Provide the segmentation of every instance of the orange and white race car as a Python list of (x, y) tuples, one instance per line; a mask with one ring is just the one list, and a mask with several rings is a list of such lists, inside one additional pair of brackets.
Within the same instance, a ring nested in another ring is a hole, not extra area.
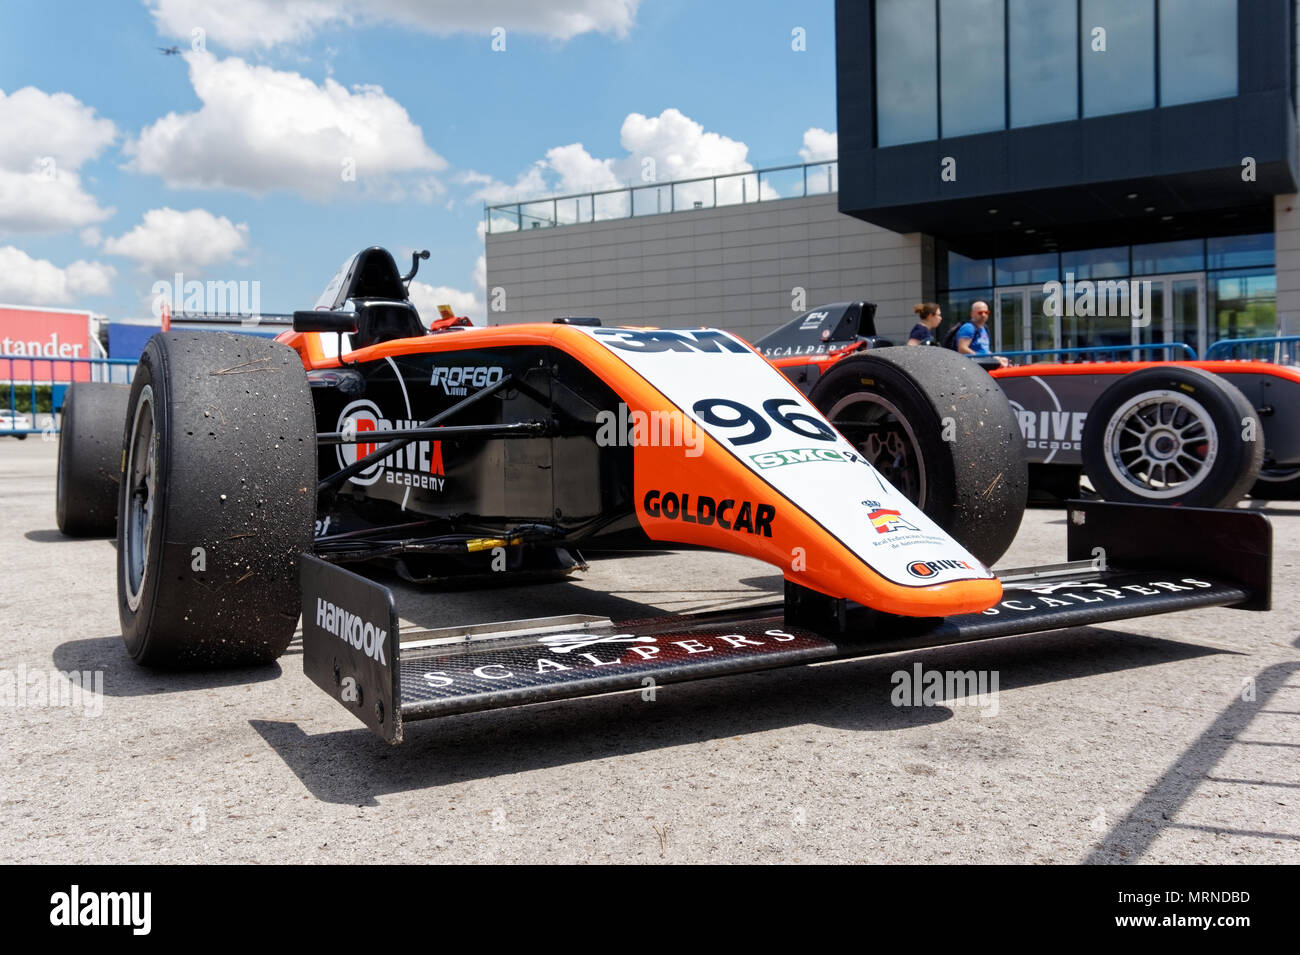
[[(820, 407), (751, 345), (720, 329), (607, 328), (593, 318), (479, 329), (451, 315), (425, 326), (406, 292), (420, 259), (404, 277), (387, 251), (370, 247), (343, 264), (317, 303), (275, 341), (214, 332), (168, 332), (149, 340), (129, 389), (71, 390), (60, 445), (59, 513), (81, 515), (69, 532), (118, 532), (118, 604), (127, 650), (139, 664), (160, 667), (240, 666), (273, 661), (289, 646), (301, 615), (305, 671), (375, 732), (396, 743), (412, 719), (732, 673), (1210, 605), (1267, 608), (1270, 576), (1267, 520), (1258, 514), (1207, 511), (1197, 539), (1223, 538), (1215, 548), (1187, 545), (1185, 524), (1166, 508), (1087, 502), (1072, 506), (1068, 564), (995, 574), (989, 569), (1013, 539), (1025, 504), (1027, 471), (1019, 418), (997, 384), (976, 364), (949, 351), (894, 348), (884, 365), (841, 356), (819, 379)], [(766, 561), (785, 576), (784, 604), (740, 613), (619, 622), (567, 617), (464, 630), (400, 631), (391, 591), (343, 566), (380, 561), (417, 583), (561, 576), (584, 566), (583, 551), (708, 547)], [(890, 440), (855, 398), (867, 384), (927, 462), (909, 472), (890, 457)]]

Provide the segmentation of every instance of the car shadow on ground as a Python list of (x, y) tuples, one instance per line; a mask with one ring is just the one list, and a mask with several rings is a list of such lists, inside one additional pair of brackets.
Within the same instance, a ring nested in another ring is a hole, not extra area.
[(921, 707), (892, 705), (893, 674), (921, 662), (927, 670), (997, 671), (1000, 711), (1014, 714), (1016, 688), (1112, 673), (1230, 651), (1117, 631), (1086, 627), (1035, 636), (1006, 638), (858, 660), (658, 687), (651, 702), (638, 691), (504, 709), (406, 724), (404, 744), (393, 748), (362, 728), (309, 735), (295, 722), (256, 719), (249, 722), (318, 800), (339, 804), (372, 805), (382, 796), (716, 740), (812, 723), (853, 732), (893, 732), (952, 719), (954, 705), (976, 705), (972, 700)]
[(278, 678), (284, 672), (279, 664), (240, 669), (209, 671), (169, 671), (148, 669), (135, 664), (128, 655), (120, 635), (69, 641), (55, 647), (52, 656), (55, 668), (61, 671), (96, 671), (104, 673), (103, 694), (112, 697), (138, 697), (256, 683)]
[(114, 536), (106, 535), (91, 537), (73, 537), (64, 534), (56, 528), (32, 530), (25, 532), (24, 537), (30, 541), (40, 543), (82, 543), (93, 540), (110, 540), (116, 547), (116, 540)]

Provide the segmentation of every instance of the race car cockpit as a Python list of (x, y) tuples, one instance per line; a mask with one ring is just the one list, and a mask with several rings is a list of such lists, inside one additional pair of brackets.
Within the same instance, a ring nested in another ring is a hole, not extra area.
[[(313, 313), (295, 313), (295, 328), (299, 330), (338, 331), (350, 335), (347, 350), (357, 350), (388, 341), (427, 335), (428, 331), (416, 308), (409, 300), (408, 283), (416, 274), (420, 260), (429, 258), (427, 251), (413, 253), (412, 269), (406, 276), (401, 275), (392, 256), (386, 249), (377, 246), (362, 250), (340, 268), (317, 301)], [(321, 315), (322, 312), (337, 316), (337, 323)]]

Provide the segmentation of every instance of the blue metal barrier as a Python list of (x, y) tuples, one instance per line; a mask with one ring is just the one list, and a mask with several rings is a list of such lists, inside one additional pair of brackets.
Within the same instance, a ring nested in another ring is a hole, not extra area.
[[(29, 434), (58, 434), (61, 422), (61, 410), (67, 389), (72, 383), (92, 381), (130, 384), (137, 362), (133, 359), (52, 357), (0, 354), (0, 419), (0, 437), (12, 435), (24, 437)], [(49, 411), (40, 411), (40, 389), (49, 388)]]
[[(1134, 345), (1096, 346), (1013, 351), (1000, 351), (995, 354), (1010, 358), (1029, 358), (1031, 362), (1044, 361), (1059, 361), (1061, 356), (1074, 356), (1073, 361), (1126, 361), (1149, 360), (1197, 360), (1197, 354), (1190, 345), (1180, 342), (1166, 343), (1150, 343)], [(1167, 352), (1164, 356), (1157, 357), (1152, 354), (1159, 352)]]
[(1270, 362), (1280, 364), (1300, 364), (1300, 336), (1277, 336), (1279, 337), (1224, 339), (1213, 343), (1208, 350), (1206, 356), (1207, 360), (1253, 360)]

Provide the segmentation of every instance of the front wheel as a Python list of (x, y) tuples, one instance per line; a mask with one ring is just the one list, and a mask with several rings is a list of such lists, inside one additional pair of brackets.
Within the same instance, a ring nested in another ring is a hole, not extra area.
[(1258, 415), (1239, 389), (1218, 376), (1194, 367), (1158, 366), (1127, 374), (1104, 391), (1089, 411), (1082, 437), (1082, 455), (1085, 471), (1098, 494), (1106, 500), (1133, 503), (1157, 503), (1204, 507), (1230, 507), (1255, 483), (1264, 454), (1264, 436)]
[(992, 378), (968, 358), (937, 348), (894, 348), (853, 356), (835, 364), (817, 383), (808, 398), (883, 476), (972, 554), (990, 566), (1004, 554), (1016, 536), (1026, 504), (1028, 482), (1023, 440), (1012, 406)]
[(155, 334), (142, 355), (131, 387), (118, 507), (118, 597), (123, 636), (130, 656), (141, 665), (169, 668), (218, 668), (268, 663), (279, 657), (291, 640), (298, 614), (297, 555), (311, 548), (316, 496), (315, 416), (302, 365), (295, 352), (276, 342), (222, 332)]

